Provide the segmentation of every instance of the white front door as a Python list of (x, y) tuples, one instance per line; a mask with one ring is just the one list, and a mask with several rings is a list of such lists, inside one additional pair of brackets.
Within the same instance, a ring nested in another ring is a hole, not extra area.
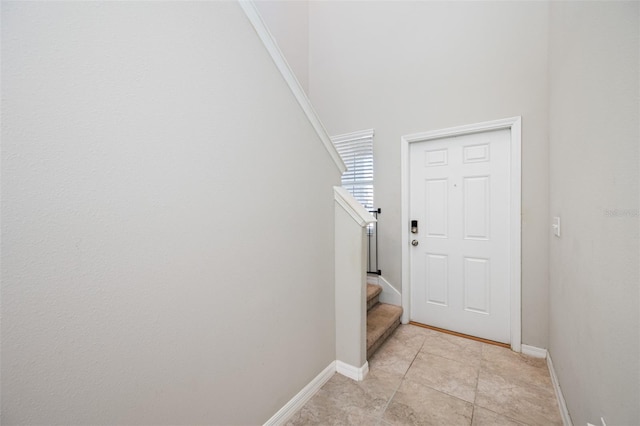
[(510, 343), (510, 259), (509, 255), (510, 231), (510, 129), (496, 130), (412, 143), (410, 147), (409, 174), (409, 208), (410, 220), (417, 221), (417, 230), (409, 235), (410, 246), (411, 320), (433, 326), (500, 342)]

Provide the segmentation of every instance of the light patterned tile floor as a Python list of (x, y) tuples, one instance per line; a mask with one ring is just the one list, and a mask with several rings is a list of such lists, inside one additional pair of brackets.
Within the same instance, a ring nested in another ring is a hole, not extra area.
[(312, 425), (444, 425), (448, 426), (461, 425), (562, 425), (561, 419), (550, 377), (545, 361), (515, 353), (507, 349), (410, 325), (401, 325), (369, 361), (370, 371), (364, 381), (357, 382), (336, 373), (309, 402), (286, 423), (291, 426)]

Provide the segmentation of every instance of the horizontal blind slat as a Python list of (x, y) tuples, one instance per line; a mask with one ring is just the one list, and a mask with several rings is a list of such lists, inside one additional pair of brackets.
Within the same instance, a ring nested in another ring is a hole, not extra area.
[(374, 175), (373, 152), (373, 131), (371, 135), (364, 137), (360, 136), (352, 139), (346, 139), (340, 136), (339, 140), (334, 140), (334, 144), (338, 152), (341, 156), (348, 170), (343, 173), (341, 181), (343, 187), (349, 191), (357, 200), (367, 208), (373, 208), (373, 198), (374, 192), (373, 183)]

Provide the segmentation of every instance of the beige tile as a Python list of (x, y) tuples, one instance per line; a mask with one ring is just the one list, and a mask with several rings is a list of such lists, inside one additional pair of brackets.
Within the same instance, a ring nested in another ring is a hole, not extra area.
[(487, 344), (482, 346), (482, 357), (484, 361), (491, 362), (498, 362), (510, 364), (526, 364), (532, 367), (539, 368), (546, 368), (546, 360), (542, 358), (537, 358), (514, 352), (508, 348), (501, 347)]
[(348, 414), (336, 406), (328, 397), (326, 393), (321, 390), (305, 404), (285, 425), (289, 426), (316, 425), (337, 425), (347, 420)]
[(401, 382), (401, 377), (397, 375), (383, 370), (377, 371), (370, 371), (365, 380), (359, 382), (338, 374), (334, 375), (322, 388), (322, 392), (334, 406), (348, 413), (373, 417), (380, 417), (384, 409)]
[[(324, 387), (297, 412), (286, 424), (288, 426), (326, 425), (339, 426), (343, 425), (345, 426), (358, 425), (367, 426), (378, 425), (381, 420), (367, 414), (360, 413), (356, 410), (351, 410), (342, 406), (332, 397), (331, 393), (326, 391)], [(334, 377), (339, 376), (337, 373)]]
[(413, 346), (407, 346), (401, 339), (392, 337), (383, 344), (369, 360), (370, 371), (383, 370), (401, 377), (405, 374), (411, 364), (419, 351), (419, 347)]
[(422, 346), (427, 336), (437, 333), (434, 331), (420, 327), (408, 324), (406, 325), (400, 325), (391, 336), (392, 339), (396, 339), (403, 343), (404, 346), (413, 349), (419, 350)]
[(300, 411), (295, 414), (293, 418), (286, 423), (287, 426), (370, 426), (379, 424), (380, 420), (370, 417), (347, 412), (343, 410), (335, 409), (318, 409), (312, 405), (305, 405)]
[(392, 336), (369, 361), (370, 372), (363, 382), (356, 382), (338, 374), (334, 375), (312, 399), (290, 420), (289, 425), (362, 425), (383, 426), (408, 424), (433, 425), (501, 425), (510, 426), (543, 424), (547, 425), (562, 424), (545, 360), (524, 356), (506, 349), (413, 326), (400, 326)]
[(514, 420), (478, 406), (475, 406), (473, 412), (472, 426), (527, 426), (522, 423), (518, 422)]
[(404, 380), (399, 389), (394, 396), (383, 416), (384, 421), (393, 425), (470, 425), (471, 421), (473, 406), (469, 403), (408, 380)]
[(423, 345), (421, 352), (429, 353), (457, 361), (463, 362), (470, 365), (479, 366), (482, 359), (482, 348), (484, 344), (473, 340), (447, 334), (443, 333), (435, 332), (435, 334), (427, 336)]
[(405, 379), (431, 387), (437, 390), (472, 403), (474, 402), (476, 390), (478, 374), (478, 367), (427, 353), (420, 353), (414, 361), (407, 373)]
[(550, 425), (561, 425), (562, 422), (554, 393), (548, 389), (536, 386), (518, 384), (517, 381), (510, 380), (502, 376), (481, 370), (478, 379), (478, 387), (475, 402), (476, 406), (482, 407), (524, 423), (535, 425), (541, 424)]
[(481, 370), (493, 374), (503, 377), (506, 381), (519, 386), (536, 386), (547, 390), (553, 394), (553, 389), (551, 379), (545, 359), (531, 357), (514, 352), (509, 349), (486, 344), (483, 348)]

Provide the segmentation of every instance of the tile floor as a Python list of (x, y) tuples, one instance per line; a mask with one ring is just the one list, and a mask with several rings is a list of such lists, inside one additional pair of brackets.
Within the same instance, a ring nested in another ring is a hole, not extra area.
[(292, 425), (453, 425), (563, 425), (545, 360), (528, 357), (497, 346), (482, 343), (410, 325), (401, 325), (369, 361), (370, 371), (364, 381), (356, 382), (336, 373), (308, 403), (299, 410), (287, 424)]

